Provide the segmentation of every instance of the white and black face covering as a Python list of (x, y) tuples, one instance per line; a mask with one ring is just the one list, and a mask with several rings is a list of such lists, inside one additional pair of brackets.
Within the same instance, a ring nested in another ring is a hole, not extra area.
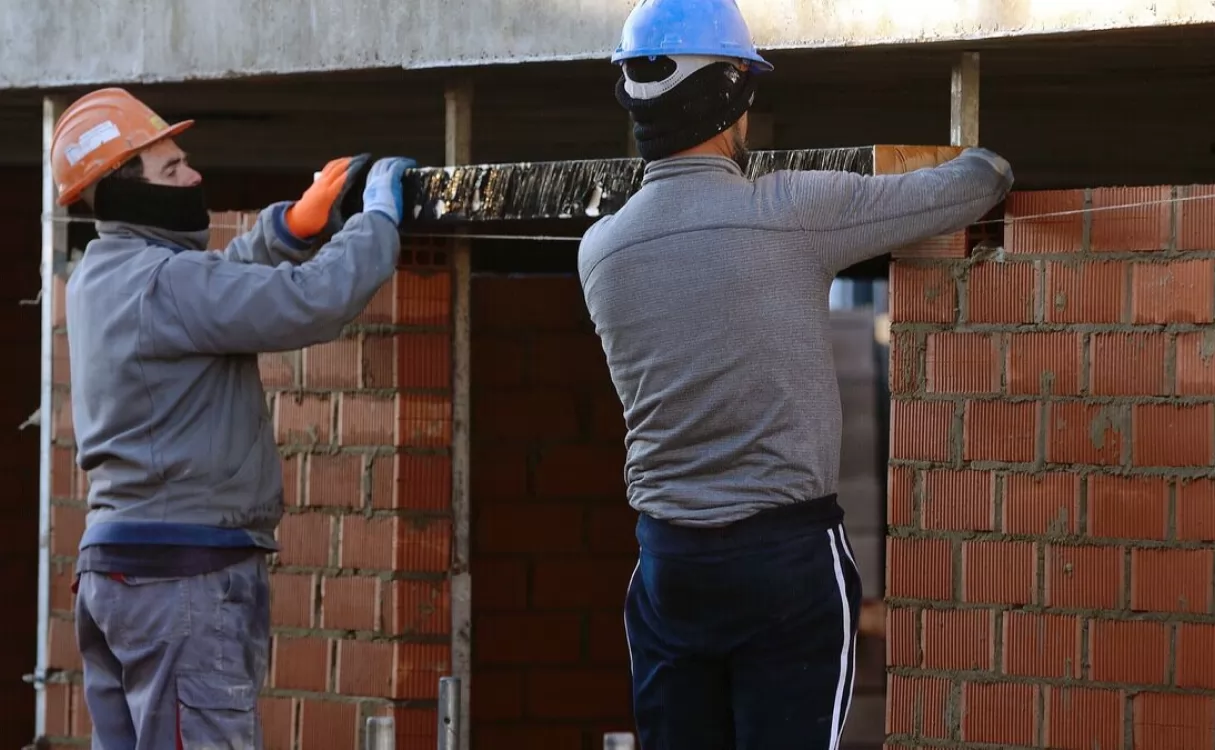
[(755, 76), (749, 71), (739, 70), (734, 61), (719, 57), (701, 56), (680, 56), (626, 61), (616, 91), (617, 100), (632, 116), (639, 153), (645, 161), (657, 160), (701, 144), (732, 126), (753, 105), (756, 88)]

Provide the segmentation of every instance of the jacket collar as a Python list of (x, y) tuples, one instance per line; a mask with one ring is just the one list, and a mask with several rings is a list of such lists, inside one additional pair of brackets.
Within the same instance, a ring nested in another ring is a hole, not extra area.
[(721, 156), (711, 156), (698, 155), (694, 156), (679, 156), (662, 159), (651, 162), (646, 165), (642, 185), (662, 180), (694, 174), (716, 173), (744, 177), (743, 172), (734, 160)]
[(96, 221), (95, 225), (99, 236), (105, 236), (140, 239), (152, 244), (162, 246), (175, 251), (201, 251), (208, 249), (210, 230), (203, 230), (195, 232), (177, 232), (156, 227), (115, 221)]

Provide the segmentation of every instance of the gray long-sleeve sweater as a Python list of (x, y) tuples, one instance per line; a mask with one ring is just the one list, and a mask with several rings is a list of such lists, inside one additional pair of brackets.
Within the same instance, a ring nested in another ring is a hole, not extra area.
[(828, 294), (834, 276), (851, 265), (932, 236), (961, 229), (977, 220), (1006, 195), (1014, 180), (1008, 163), (992, 153), (973, 148), (946, 164), (901, 175), (871, 176), (825, 171), (780, 171), (750, 182), (728, 158), (678, 157), (649, 163), (641, 188), (618, 213), (594, 224), (580, 243), (578, 267), (585, 298), (623, 407), (627, 429), (625, 474), (630, 504), (643, 513), (684, 526), (726, 526), (762, 510), (836, 493), (840, 460), (841, 408), (828, 330)]

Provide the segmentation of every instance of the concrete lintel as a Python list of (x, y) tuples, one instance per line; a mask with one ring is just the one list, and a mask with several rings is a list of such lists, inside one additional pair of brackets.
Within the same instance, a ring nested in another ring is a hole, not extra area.
[[(606, 159), (596, 160), (456, 166), (410, 170), (405, 179), (407, 204), (412, 207), (412, 219), (407, 224), (462, 224), (474, 222), (529, 220), (585, 220), (616, 212), (641, 185), (645, 167), (641, 159)], [(957, 154), (957, 148), (933, 146), (866, 146), (846, 148), (753, 152), (748, 173), (754, 178), (778, 170), (825, 170), (872, 174), (890, 174), (938, 164)]]

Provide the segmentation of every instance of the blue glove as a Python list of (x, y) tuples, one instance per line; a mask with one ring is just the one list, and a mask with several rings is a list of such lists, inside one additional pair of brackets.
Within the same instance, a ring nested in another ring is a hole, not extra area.
[(391, 157), (377, 160), (369, 172), (363, 194), (363, 212), (377, 212), (387, 217), (399, 226), (403, 219), (404, 208), (402, 179), (404, 170), (416, 167), (416, 161), (401, 157)]

